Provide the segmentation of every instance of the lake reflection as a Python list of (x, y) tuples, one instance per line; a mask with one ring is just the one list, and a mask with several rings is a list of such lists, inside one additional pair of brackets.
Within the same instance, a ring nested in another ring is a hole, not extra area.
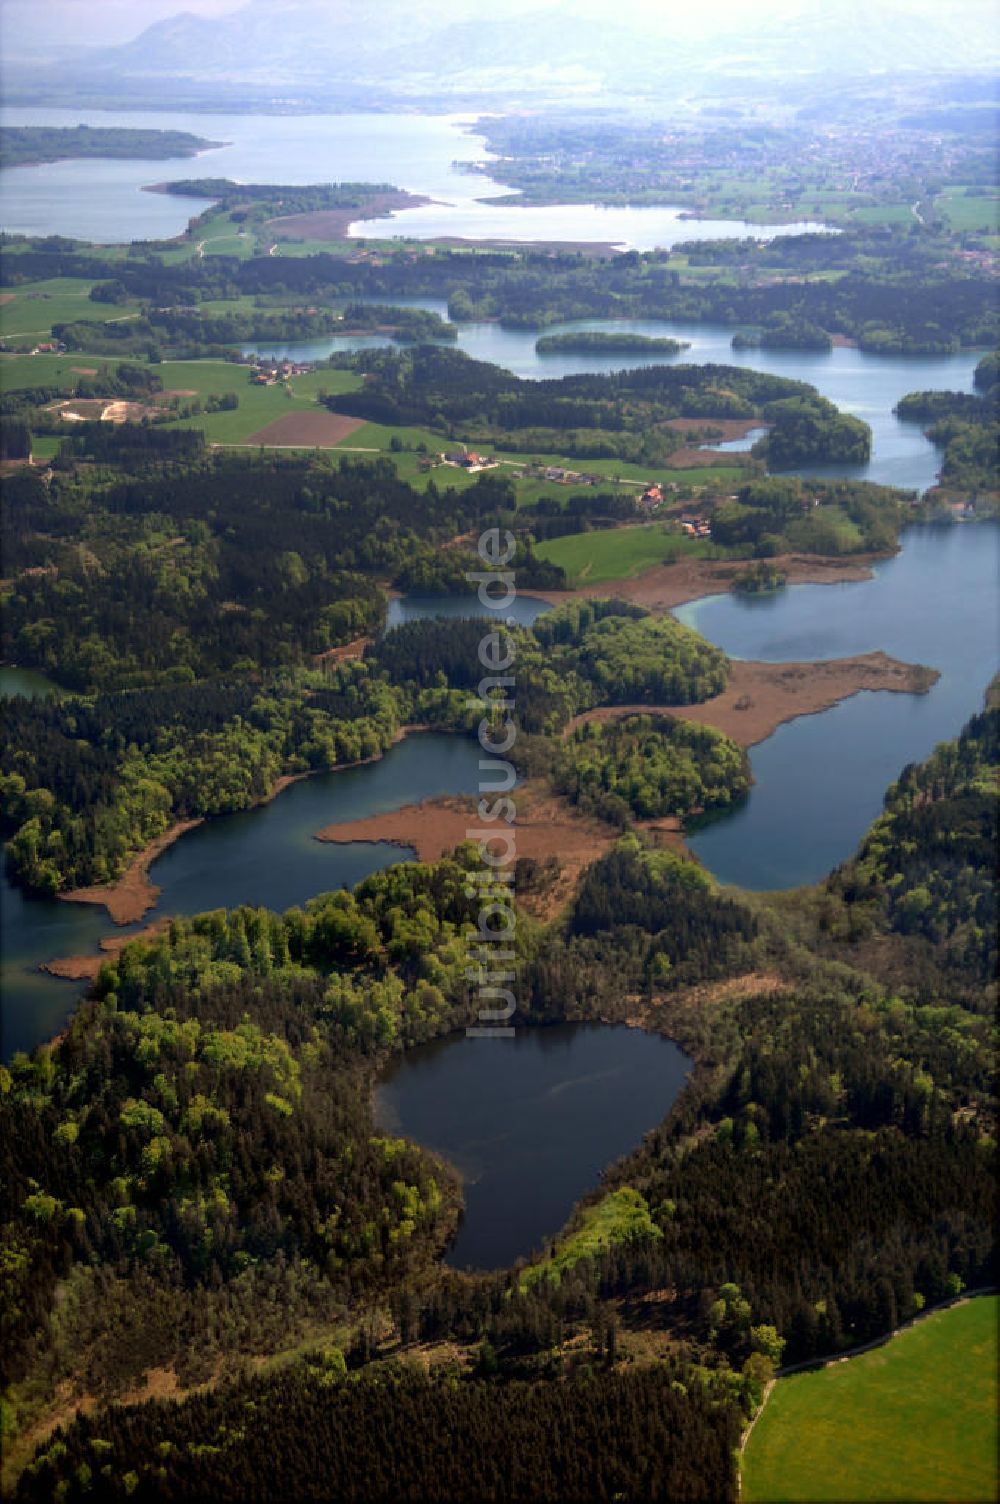
[(380, 1124), (444, 1156), (461, 1172), (466, 1213), (446, 1261), (458, 1268), (500, 1268), (532, 1253), (560, 1230), (576, 1201), (597, 1183), (601, 1170), (639, 1145), (643, 1135), (661, 1122), (683, 1087), (691, 1063), (673, 1041), (624, 1026), (562, 1025), (519, 1030), (512, 1039), (452, 1037), (412, 1050), (393, 1066), (377, 1090), (376, 1115)]

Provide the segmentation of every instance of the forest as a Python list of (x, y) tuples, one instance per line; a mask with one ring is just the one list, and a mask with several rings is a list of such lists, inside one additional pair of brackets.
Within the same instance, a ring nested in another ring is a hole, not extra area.
[(764, 559), (795, 548), (829, 556), (864, 551), (893, 551), (907, 511), (898, 491), (864, 482), (815, 482), (782, 475), (751, 480), (736, 493), (736, 499), (719, 502), (712, 510), (712, 538), (725, 546), (750, 545), (756, 556)]
[(751, 782), (748, 757), (732, 740), (716, 730), (669, 717), (640, 715), (609, 722), (590, 722), (577, 729), (567, 741), (553, 772), (554, 785), (575, 801), (605, 816), (620, 800), (639, 819), (673, 815), (683, 816), (728, 806), (745, 794)]
[[(388, 250), (375, 264), (322, 252), (300, 257), (257, 256), (242, 260), (220, 256), (168, 263), (155, 247), (142, 248), (114, 265), (129, 296), (162, 308), (193, 300), (282, 295), (293, 300), (374, 298), (387, 304), (402, 295), (446, 299), (452, 322), (495, 317), (506, 327), (540, 330), (564, 320), (595, 318), (652, 318), (766, 328), (777, 317), (855, 340), (866, 350), (925, 353), (996, 344), (998, 326), (991, 279), (981, 268), (950, 258), (948, 246), (931, 234), (905, 239), (885, 229), (856, 227), (837, 235), (786, 236), (762, 246), (758, 241), (689, 242), (684, 253), (691, 268), (718, 267), (717, 278), (688, 277), (667, 252), (627, 252), (608, 261), (571, 252), (436, 250), (432, 256), (413, 257), (405, 250)], [(11, 288), (25, 281), (62, 276), (107, 280), (107, 263), (82, 246), (55, 237), (37, 241), (7, 236), (0, 285)], [(267, 195), (299, 194), (298, 208), (357, 207), (370, 185), (342, 185), (319, 191), (314, 202), (304, 189), (285, 190), (261, 184), (259, 204), (268, 205)]]
[[(5, 1489), (19, 1501), (321, 1499), (737, 1500), (737, 1442), (780, 1365), (842, 1354), (939, 1302), (996, 1280), (995, 879), (1000, 722), (996, 692), (955, 738), (899, 772), (856, 852), (822, 882), (773, 894), (723, 886), (678, 843), (686, 824), (745, 799), (752, 767), (736, 740), (678, 714), (725, 691), (733, 664), (676, 618), (587, 588), (524, 625), (497, 626), (516, 666), (516, 776), (593, 848), (573, 884), (565, 849), (515, 863), (517, 1027), (626, 1023), (676, 1040), (691, 1068), (672, 1110), (596, 1183), (544, 1247), (503, 1270), (461, 1273), (442, 1262), (463, 1216), (463, 1177), (440, 1157), (377, 1123), (372, 1091), (390, 1063), (476, 1020), (481, 851), (470, 841), (432, 860), (401, 861), (281, 914), (251, 906), (172, 918), (109, 953), (58, 1036), (0, 1067), (0, 1287)], [(448, 617), (384, 627), (393, 591), (466, 594), (482, 528), (512, 533), (519, 588), (561, 591), (567, 576), (534, 554), (537, 538), (634, 518), (632, 497), (597, 487), (524, 498), (501, 472), (406, 483), (388, 457), (233, 451), (162, 423), (66, 423), (42, 410), (66, 392), (43, 387), (2, 397), (2, 454), (17, 461), (42, 431), (54, 459), (5, 475), (2, 657), (58, 681), (51, 699), (7, 698), (0, 778), (7, 873), (29, 895), (110, 881), (175, 822), (253, 808), (283, 779), (378, 758), (410, 728), (468, 737), (503, 705), (504, 687), (482, 691), (482, 622)], [(102, 322), (61, 326), (65, 341), (119, 353), (343, 328), (394, 329), (401, 348), (348, 357), (363, 386), (328, 402), (337, 412), (509, 450), (661, 462), (686, 441), (668, 420), (755, 419), (769, 428), (757, 456), (775, 470), (868, 457), (870, 431), (804, 385), (729, 365), (669, 366), (534, 382), (424, 341), (475, 318), (538, 331), (565, 317), (716, 319), (763, 346), (825, 350), (836, 335), (875, 350), (957, 349), (997, 339), (990, 280), (927, 227), (902, 237), (852, 222), (842, 232), (589, 259), (567, 250), (196, 257), (142, 244), (113, 260), (66, 241), (5, 239), (0, 284), (86, 276)], [(756, 594), (781, 587), (784, 554), (891, 554), (913, 506), (900, 491), (761, 472), (757, 462), (726, 497), (705, 497), (713, 556), (734, 559), (732, 588)], [(978, 364), (974, 394), (912, 393), (898, 407), (942, 445), (945, 488), (985, 496), (995, 461), (996, 354)], [(295, 186), (183, 183), (233, 222), (360, 203), (371, 185)], [(158, 366), (117, 360), (79, 378), (79, 397), (159, 395)], [(448, 299), (449, 322), (392, 303), (409, 295)]]
[(868, 425), (839, 411), (804, 383), (728, 366), (657, 366), (613, 373), (528, 381), (458, 352), (423, 346), (408, 352), (368, 351), (338, 359), (365, 378), (361, 390), (325, 399), (332, 410), (380, 423), (424, 424), (470, 441), (518, 451), (542, 450), (591, 457), (612, 457), (658, 463), (683, 444), (681, 435), (662, 425), (676, 417), (732, 418), (759, 417), (771, 424), (770, 434), (756, 446), (778, 468), (804, 462), (867, 459), (871, 447)]
[[(407, 723), (466, 733), (479, 721), (467, 693), (479, 685), (481, 622), (453, 620), (411, 622), (387, 632), (366, 646), (364, 660), (264, 671), (258, 663), (223, 660), (207, 661), (199, 680), (168, 667), (147, 685), (124, 690), (117, 684), (88, 685), (89, 694), (44, 700), (12, 699), (6, 704), (8, 729), (0, 772), (7, 867), (12, 877), (32, 891), (48, 893), (114, 879), (131, 857), (177, 821), (251, 808), (267, 797), (280, 777), (356, 763), (385, 753)], [(572, 714), (619, 699), (682, 704), (709, 698), (724, 687), (729, 667), (724, 655), (682, 625), (612, 601), (554, 611), (546, 629), (513, 633), (520, 666), (520, 713), (526, 729), (556, 736)], [(746, 778), (732, 749), (679, 728), (667, 778), (676, 804), (683, 788), (716, 798), (727, 778)], [(350, 631), (372, 629), (381, 618), (383, 594), (359, 576), (350, 603), (360, 613)]]
[(184, 131), (78, 125), (73, 127), (4, 125), (0, 130), (0, 168), (89, 157), (142, 159), (147, 160), (189, 157), (218, 144)]
[(972, 394), (946, 391), (908, 393), (897, 405), (896, 412), (901, 417), (928, 422), (927, 437), (943, 450), (939, 484), (943, 491), (964, 493), (971, 501), (981, 499), (995, 504), (998, 489), (997, 476), (1000, 465), (1000, 391), (998, 380), (998, 354), (993, 352), (982, 357), (975, 369), (973, 381), (975, 390)]
[(760, 331), (751, 334), (740, 332), (734, 335), (731, 342), (733, 349), (785, 349), (828, 350), (832, 348), (832, 337), (816, 324), (802, 318), (783, 313), (770, 315)]
[[(16, 1407), (30, 1407), (41, 1377), (79, 1376), (109, 1400), (151, 1366), (172, 1363), (188, 1385), (211, 1369), (224, 1377), (179, 1404), (97, 1408), (44, 1441), (17, 1483), (16, 1498), (174, 1498), (238, 1496), (252, 1475), (269, 1498), (281, 1476), (307, 1498), (315, 1476), (336, 1477), (345, 1498), (386, 1497), (402, 1477), (417, 1498), (445, 1498), (457, 1478), (474, 1478), (483, 1498), (506, 1498), (510, 1476), (536, 1478), (525, 1498), (646, 1497), (653, 1478), (678, 1499), (734, 1498), (733, 1439), (777, 1364), (840, 1350), (886, 1331), (924, 1306), (995, 1278), (990, 1029), (983, 909), (992, 863), (985, 795), (998, 774), (997, 710), (987, 711), (921, 766), (903, 770), (856, 858), (819, 887), (769, 899), (720, 890), (699, 867), (630, 833), (588, 870), (564, 920), (519, 927), (525, 1026), (564, 1018), (612, 1020), (628, 1007), (681, 1042), (697, 1061), (691, 1082), (667, 1118), (586, 1203), (627, 1190), (636, 1230), (595, 1254), (486, 1275), (455, 1275), (434, 1263), (458, 1212), (457, 1186), (444, 1165), (405, 1142), (371, 1134), (365, 1083), (386, 1054), (454, 1028), (471, 1007), (461, 934), (475, 912), (464, 875), (472, 847), (434, 864), (404, 863), (279, 917), (253, 908), (201, 915), (112, 957), (62, 1039), (3, 1073), (5, 1354)], [(481, 1439), (496, 1410), (511, 1415), (514, 1440), (498, 1474)], [(566, 1441), (539, 1472), (528, 1441), (542, 1412)], [(913, 858), (913, 823), (931, 810), (941, 835)], [(598, 1493), (573, 1460), (584, 1443), (602, 1463)], [(266, 1355), (323, 1328), (292, 1363), (268, 1365)], [(951, 976), (951, 1002), (938, 1003), (926, 958)], [(707, 986), (741, 976), (749, 986), (717, 989), (711, 1009), (699, 1002)], [(879, 974), (878, 940), (893, 942), (892, 976)], [(87, 1334), (108, 1333), (96, 1368)], [(931, 995), (904, 981), (907, 956)], [(279, 1301), (283, 1328), (255, 1316)], [(421, 1357), (445, 1343), (450, 1355), (426, 1368)], [(241, 1359), (263, 1353), (265, 1367), (251, 1377)], [(50, 1297), (57, 1282), (72, 1295), (57, 1311)], [(669, 1344), (655, 1361), (646, 1346), (655, 1335)]]

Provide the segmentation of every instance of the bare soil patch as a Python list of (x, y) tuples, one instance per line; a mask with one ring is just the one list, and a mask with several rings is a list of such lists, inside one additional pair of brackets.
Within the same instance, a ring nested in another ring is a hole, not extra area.
[(428, 197), (400, 191), (374, 195), (359, 206), (279, 217), (266, 221), (266, 227), (279, 236), (316, 240), (338, 241), (349, 238), (350, 225), (364, 220), (379, 218), (402, 209), (416, 208), (434, 202)]
[[(517, 855), (541, 861), (552, 855), (559, 859), (561, 870), (552, 888), (540, 894), (526, 894), (522, 900), (526, 908), (544, 920), (552, 917), (567, 904), (583, 871), (608, 850), (619, 838), (620, 832), (608, 824), (580, 813), (563, 797), (553, 793), (543, 784), (529, 780), (516, 791), (517, 816), (513, 828)], [(469, 832), (484, 828), (473, 797), (443, 796), (382, 814), (331, 825), (316, 833), (316, 840), (335, 842), (386, 842), (415, 850), (419, 860), (427, 862), (437, 860), (467, 839)], [(676, 828), (653, 832), (670, 844), (683, 849), (683, 840)]]
[[(549, 591), (531, 588), (531, 594), (557, 605), (578, 597), (623, 599), (661, 612), (705, 596), (729, 591), (735, 576), (746, 567), (746, 561), (713, 561), (687, 558), (671, 564), (655, 565), (636, 577), (584, 586), (576, 591)], [(867, 580), (872, 576), (874, 562), (886, 556), (872, 553), (838, 558), (800, 554), (778, 555), (772, 562), (785, 573), (789, 584), (828, 584)]]
[(16, 294), (12, 292), (0, 293), (0, 306), (5, 306), (14, 300), (16, 296)]
[(763, 426), (761, 420), (757, 418), (736, 419), (732, 418), (707, 418), (700, 415), (689, 417), (676, 417), (662, 422), (658, 426), (682, 433), (697, 436), (699, 442), (729, 442), (744, 438), (751, 430)]
[(918, 665), (907, 665), (879, 651), (853, 658), (801, 663), (774, 663), (734, 660), (729, 681), (723, 693), (698, 705), (670, 706), (637, 705), (601, 707), (571, 719), (565, 733), (587, 721), (606, 721), (632, 714), (648, 714), (657, 711), (719, 729), (746, 748), (767, 739), (781, 724), (801, 716), (821, 712), (863, 690), (917, 694), (926, 693), (939, 676), (937, 671)]
[(93, 376), (98, 374), (98, 369), (93, 367), (71, 367), (71, 371), (76, 374), (87, 376)]
[(62, 901), (103, 905), (114, 923), (124, 925), (138, 921), (155, 903), (161, 891), (148, 877), (148, 870), (157, 857), (185, 833), (203, 822), (199, 819), (177, 822), (136, 856), (123, 875), (115, 883), (75, 889), (58, 895)]
[(345, 661), (360, 659), (364, 654), (365, 649), (375, 641), (371, 636), (362, 636), (347, 643), (329, 649), (322, 653), (315, 655), (314, 662), (319, 663), (337, 663)]
[(304, 447), (334, 447), (364, 425), (362, 420), (317, 409), (308, 411), (290, 413), (268, 424), (245, 440), (247, 446)]
[(105, 421), (114, 423), (139, 422), (145, 417), (153, 415), (156, 411), (155, 407), (127, 400), (85, 399), (78, 398), (56, 402), (47, 409), (70, 421)]

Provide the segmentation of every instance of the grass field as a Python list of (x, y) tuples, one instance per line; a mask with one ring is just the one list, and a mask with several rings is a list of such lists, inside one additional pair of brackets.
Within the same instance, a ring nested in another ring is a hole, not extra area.
[(317, 395), (322, 391), (333, 393), (354, 389), (359, 383), (353, 373), (322, 368), (292, 379), (287, 385), (257, 387), (250, 384), (247, 368), (222, 361), (165, 361), (158, 368), (166, 389), (195, 391), (202, 397), (236, 391), (240, 404), (237, 409), (210, 414), (203, 413), (181, 421), (175, 426), (202, 430), (210, 443), (245, 444), (250, 437), (274, 421), (296, 411), (315, 409)]
[(48, 338), (53, 323), (100, 321), (130, 313), (137, 317), (137, 309), (90, 302), (89, 294), (94, 284), (91, 280), (68, 278), (55, 278), (25, 284), (8, 290), (14, 296), (0, 308), (0, 334), (7, 338), (19, 338), (29, 335), (42, 339)]
[[(353, 373), (322, 366), (283, 385), (261, 387), (250, 385), (248, 368), (218, 359), (186, 361), (165, 360), (155, 367), (167, 392), (194, 393), (202, 398), (235, 391), (240, 401), (237, 409), (177, 419), (175, 426), (201, 430), (210, 444), (245, 445), (270, 424), (297, 412), (314, 411), (321, 391), (332, 395), (357, 389), (361, 379)], [(562, 503), (582, 489), (580, 485), (554, 483), (537, 476), (521, 476), (523, 468), (539, 458), (545, 465), (599, 474), (603, 489), (633, 497), (654, 479), (693, 489), (708, 487), (717, 492), (739, 484), (744, 470), (730, 465), (671, 470), (635, 465), (612, 459), (580, 460), (570, 456), (499, 452), (502, 474), (516, 480), (519, 503), (528, 507), (542, 497)], [(402, 478), (422, 490), (432, 477), (438, 486), (464, 489), (479, 478), (453, 467), (421, 471), (420, 443), (432, 454), (454, 446), (443, 435), (425, 429), (364, 423), (333, 448), (391, 455)], [(74, 391), (80, 372), (114, 366), (115, 360), (74, 351), (63, 355), (0, 355), (0, 391), (45, 385), (68, 392)], [(39, 457), (48, 453), (39, 439), (34, 448)], [(403, 444), (402, 450), (392, 450), (393, 441)]]
[(663, 523), (654, 523), (569, 535), (537, 544), (537, 556), (565, 569), (569, 588), (632, 577), (659, 563), (670, 562), (681, 557), (724, 557), (726, 552), (706, 539), (691, 539), (671, 530)]
[(105, 358), (86, 355), (78, 352), (71, 352), (64, 355), (0, 355), (0, 390), (6, 391), (41, 386), (49, 386), (70, 392), (74, 390), (79, 377), (79, 370), (114, 364)]
[(980, 1297), (933, 1315), (873, 1351), (816, 1371), (780, 1378), (749, 1439), (743, 1461), (742, 1497), (746, 1504), (824, 1501), (890, 1501), (895, 1504), (934, 1500), (976, 1504), (997, 1499), (997, 1343), (998, 1297)]
[(935, 199), (934, 208), (952, 231), (959, 232), (974, 231), (995, 232), (1000, 224), (1000, 198), (995, 194), (966, 193), (965, 189), (949, 189)]

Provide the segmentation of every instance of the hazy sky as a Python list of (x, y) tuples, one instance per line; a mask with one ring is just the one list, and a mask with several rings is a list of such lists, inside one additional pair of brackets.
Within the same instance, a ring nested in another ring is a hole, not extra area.
[[(184, 11), (212, 17), (239, 9), (247, 0), (0, 0), (0, 47), (9, 52), (54, 43), (106, 44), (130, 40), (153, 22)], [(623, 18), (631, 14), (660, 30), (673, 27), (679, 32), (714, 25), (724, 26), (734, 19), (763, 21), (785, 17), (822, 4), (824, 0), (701, 0), (693, 7), (688, 0), (577, 0), (577, 8), (593, 14)], [(415, 0), (416, 8), (439, 9), (446, 15), (482, 14), (494, 18), (519, 11), (544, 9), (558, 0), (450, 0)], [(998, 13), (996, 0), (949, 0), (952, 8), (992, 30)], [(948, 0), (889, 0), (890, 9), (918, 17), (933, 12)], [(378, 16), (382, 0), (370, 0), (373, 20)], [(269, 0), (270, 7), (279, 9), (290, 0)], [(338, 0), (327, 0), (331, 16), (336, 14)], [(880, 9), (880, 0), (870, 0), (870, 6), (858, 8)]]
[(154, 22), (184, 11), (205, 15), (216, 15), (240, 8), (245, 0), (0, 0), (0, 45), (8, 50), (23, 46), (36, 46), (45, 42), (109, 44), (129, 40)]

